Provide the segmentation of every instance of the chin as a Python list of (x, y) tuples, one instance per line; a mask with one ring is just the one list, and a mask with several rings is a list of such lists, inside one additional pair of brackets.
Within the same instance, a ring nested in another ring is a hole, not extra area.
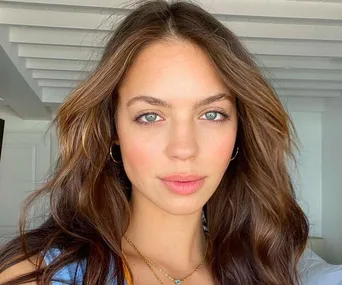
[(182, 197), (181, 201), (178, 199), (173, 199), (175, 200), (169, 199), (163, 203), (157, 205), (160, 209), (172, 215), (192, 215), (202, 211), (202, 209), (205, 204), (205, 201), (204, 203), (199, 201), (194, 201), (195, 199), (189, 197), (189, 199)]

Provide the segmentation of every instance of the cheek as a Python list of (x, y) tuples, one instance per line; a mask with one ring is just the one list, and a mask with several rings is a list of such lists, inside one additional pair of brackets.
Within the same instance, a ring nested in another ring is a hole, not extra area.
[(212, 161), (212, 165), (223, 166), (227, 166), (231, 158), (234, 147), (235, 141), (235, 137), (230, 137), (230, 138), (218, 140), (220, 142), (213, 145), (211, 141), (211, 146), (208, 146), (207, 149), (208, 156), (207, 159)]
[(143, 135), (138, 132), (132, 122), (129, 122), (119, 111), (118, 116), (118, 127), (117, 129), (120, 140), (120, 145), (122, 158), (124, 165), (125, 170), (130, 180), (132, 175), (135, 177), (140, 175), (141, 173), (145, 173), (151, 170), (156, 160), (157, 150), (158, 144), (149, 136)]
[(128, 172), (130, 168), (135, 171), (135, 173), (143, 173), (149, 172), (153, 169), (153, 165), (156, 165), (157, 157), (158, 153), (157, 149), (157, 145), (150, 141), (144, 142), (140, 140), (135, 139), (123, 143), (124, 147), (121, 151), (122, 151), (122, 157), (126, 168)]

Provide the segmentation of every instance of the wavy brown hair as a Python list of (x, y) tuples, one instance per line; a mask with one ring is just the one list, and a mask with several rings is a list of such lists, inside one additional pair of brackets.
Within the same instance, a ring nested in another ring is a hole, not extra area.
[[(99, 64), (89, 77), (76, 87), (61, 106), (53, 122), (56, 127), (60, 151), (58, 161), (51, 176), (44, 187), (34, 192), (26, 201), (20, 220), (20, 235), (8, 243), (0, 252), (0, 272), (21, 261), (45, 252), (52, 247), (62, 248), (62, 255), (48, 266), (38, 264), (36, 271), (6, 283), (10, 285), (26, 281), (40, 280), (47, 285), (57, 270), (70, 263), (87, 261), (83, 284), (107, 284), (108, 277), (116, 279), (119, 285), (124, 285), (123, 260), (121, 241), (130, 221), (129, 203), (131, 186), (122, 165), (114, 164), (109, 158), (109, 148), (117, 137), (115, 122), (118, 97), (118, 88), (134, 59), (143, 48), (154, 42), (170, 38), (193, 43), (206, 52), (219, 75), (236, 99), (239, 125), (236, 143), (239, 148), (239, 155), (231, 163), (217, 189), (204, 208), (208, 226), (210, 245), (208, 259), (215, 284), (256, 285), (290, 285), (299, 284), (297, 264), (305, 248), (308, 237), (308, 221), (295, 199), (295, 195), (287, 164), (288, 159), (294, 160), (297, 136), (291, 119), (282, 105), (275, 91), (263, 76), (253, 57), (234, 34), (211, 14), (193, 3), (179, 1), (171, 3), (161, 0), (140, 2), (117, 27), (108, 41)], [(36, 228), (27, 230), (25, 218), (30, 208), (41, 197), (49, 197), (50, 204), (46, 221)], [(116, 265), (112, 275), (107, 267), (112, 259)]]

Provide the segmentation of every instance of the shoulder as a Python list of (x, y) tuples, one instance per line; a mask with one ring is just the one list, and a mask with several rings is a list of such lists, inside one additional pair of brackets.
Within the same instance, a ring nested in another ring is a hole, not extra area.
[[(40, 258), (43, 258), (39, 255), (32, 257), (31, 258), (20, 262), (10, 267), (0, 274), (0, 284), (5, 284), (10, 280), (16, 278), (20, 276), (34, 271), (35, 270)], [(30, 283), (26, 283), (23, 285), (39, 285), (35, 282), (31, 282)]]
[[(60, 269), (55, 273), (53, 278), (52, 285), (59, 285), (70, 284), (70, 282), (73, 284), (77, 285), (79, 284), (83, 284), (83, 279), (85, 271), (86, 263), (85, 259), (84, 261), (70, 263), (66, 265)], [(63, 251), (57, 248), (51, 248), (46, 252), (42, 254), (46, 265), (50, 265), (49, 264), (54, 262), (62, 252)]]
[[(59, 248), (52, 248), (47, 251), (38, 255), (30, 258), (12, 266), (0, 274), (0, 285), (5, 284), (10, 280), (16, 278), (20, 276), (34, 271), (37, 267), (39, 261), (43, 258), (43, 262), (42, 266), (45, 267), (51, 263), (55, 262), (58, 257), (62, 252)], [(51, 285), (58, 285), (73, 284), (78, 285), (83, 283), (83, 279), (85, 268), (85, 261), (83, 262), (74, 262), (66, 265), (60, 269), (56, 271), (52, 278)], [(35, 282), (31, 282), (29, 283), (24, 283), (24, 285), (40, 285)]]
[(315, 252), (308, 248), (306, 248), (304, 254), (303, 254), (299, 263), (298, 268), (301, 280), (303, 285), (323, 285), (327, 284), (332, 285), (342, 285), (342, 265), (333, 265), (328, 263), (316, 254)]

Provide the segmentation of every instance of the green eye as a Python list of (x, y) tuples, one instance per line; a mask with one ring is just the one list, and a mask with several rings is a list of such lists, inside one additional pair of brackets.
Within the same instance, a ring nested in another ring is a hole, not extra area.
[[(210, 122), (223, 122), (230, 119), (230, 117), (227, 113), (220, 111), (216, 110), (213, 110), (206, 112), (204, 115), (206, 119)], [(220, 119), (215, 119), (219, 116), (223, 117)]]
[(217, 116), (217, 115), (220, 113), (211, 111), (206, 113), (205, 114), (206, 118), (209, 120), (214, 120)]
[[(147, 124), (154, 123), (156, 118), (156, 117), (160, 116), (158, 114), (151, 112), (147, 113), (145, 113), (138, 116), (135, 120), (136, 121), (139, 123), (143, 124)], [(146, 119), (146, 121), (142, 121), (139, 119), (144, 118)]]
[(146, 119), (149, 123), (150, 122), (154, 121), (157, 115), (155, 114), (150, 114), (146, 115)]

